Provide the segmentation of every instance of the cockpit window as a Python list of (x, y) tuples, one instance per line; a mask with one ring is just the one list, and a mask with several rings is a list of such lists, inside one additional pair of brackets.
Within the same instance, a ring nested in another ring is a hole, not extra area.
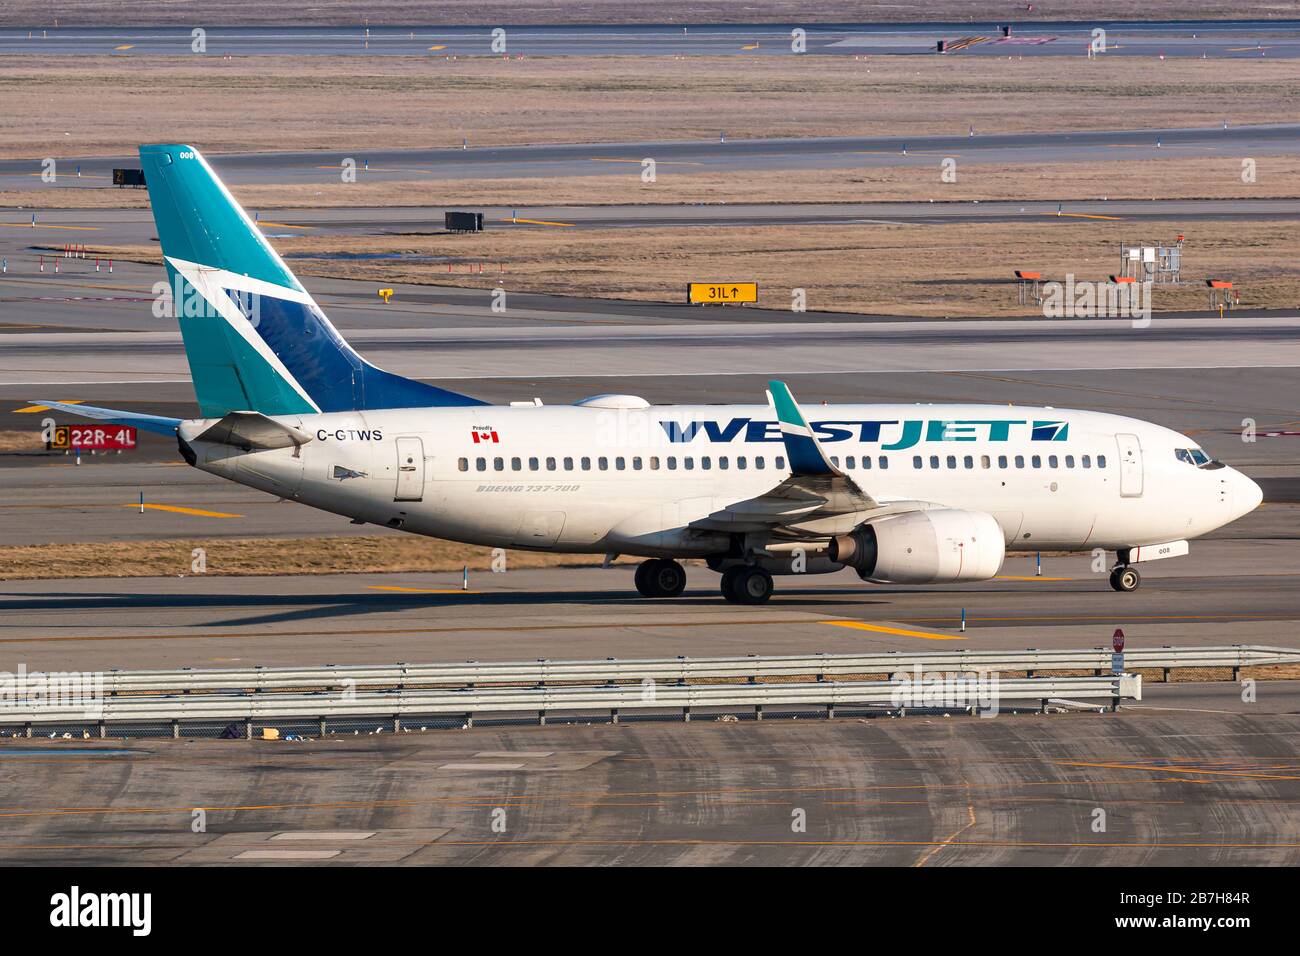
[(1178, 460), (1199, 468), (1209, 468), (1222, 467), (1219, 463), (1213, 460), (1202, 450), (1198, 448), (1181, 448), (1175, 450), (1175, 455)]

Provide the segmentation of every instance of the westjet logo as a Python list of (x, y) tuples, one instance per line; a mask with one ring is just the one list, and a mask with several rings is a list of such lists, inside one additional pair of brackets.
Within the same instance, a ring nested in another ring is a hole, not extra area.
[[(1067, 422), (988, 419), (961, 420), (834, 420), (813, 422), (809, 425), (820, 442), (827, 443), (846, 441), (880, 444), (881, 450), (900, 450), (910, 448), (921, 442), (1006, 442), (1014, 435), (1023, 436), (1026, 427), (1031, 441), (1067, 441), (1069, 426)], [(739, 439), (745, 442), (782, 442), (779, 424), (774, 421), (761, 421), (748, 418), (733, 418), (725, 423), (714, 421), (696, 421), (686, 422), (663, 420), (659, 423), (672, 443), (690, 443), (703, 436), (701, 440), (713, 443), (727, 443)]]

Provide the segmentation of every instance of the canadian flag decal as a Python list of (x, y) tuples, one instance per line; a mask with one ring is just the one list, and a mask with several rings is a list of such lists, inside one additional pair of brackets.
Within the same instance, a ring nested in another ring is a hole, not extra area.
[(499, 438), (498, 433), (493, 430), (475, 430), (471, 432), (474, 444), (487, 443), (499, 443)]

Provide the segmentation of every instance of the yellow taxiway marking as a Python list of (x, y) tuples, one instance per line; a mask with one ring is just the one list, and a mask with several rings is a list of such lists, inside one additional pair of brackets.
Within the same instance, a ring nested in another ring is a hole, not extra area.
[(1048, 212), (1043, 214), (1045, 215), (1062, 218), (1078, 218), (1111, 221), (1122, 221), (1122, 217), (1101, 215), (1097, 214), (1069, 213), (1062, 212), (1058, 213)]
[(446, 49), (446, 45), (435, 45), (428, 47), (428, 51), (438, 51)]
[(1226, 47), (1225, 52), (1240, 52), (1257, 51), (1271, 49), (1271, 46), (1257, 46), (1255, 47), (1249, 47), (1227, 48)]
[(760, 48), (760, 44), (758, 43), (742, 46), (741, 49), (746, 51), (751, 50), (755, 50)]
[[(37, 404), (15, 409), (12, 413), (38, 413), (50, 410), (49, 406)], [(81, 404), (85, 400), (69, 400), (62, 403), (65, 404)]]
[(257, 225), (264, 226), (269, 226), (278, 228), (299, 229), (309, 229), (314, 227), (310, 225), (298, 225), (264, 221), (258, 221)]
[(130, 44), (125, 44), (114, 47), (114, 50), (119, 51), (123, 51), (128, 50), (134, 48), (134, 45)]
[(442, 589), (395, 586), (388, 586), (370, 585), (368, 589), (394, 592), (440, 594), (477, 594), (481, 592), (458, 588), (446, 588)]
[(994, 578), (1000, 580), (1029, 581), (1059, 582), (1073, 580), (1072, 578), (1062, 577), (1049, 577), (1034, 575), (999, 575)]
[(916, 631), (857, 621), (845, 620), (825, 620), (817, 622), (822, 624), (896, 635), (915, 637), (934, 640), (964, 640), (965, 638), (955, 635), (948, 635), (929, 632)]
[[(227, 513), (162, 504), (144, 503), (143, 508), (153, 510), (197, 516), (220, 518), (239, 518), (245, 515), (239, 514)], [(140, 508), (140, 503), (125, 503), (121, 507), (130, 508)]]
[(571, 227), (575, 224), (562, 222), (538, 220), (522, 218), (504, 218), (498, 221), (522, 224), (531, 224), (547, 226), (564, 227)]
[[(44, 229), (56, 229), (78, 231), (99, 231), (101, 227), (79, 226), (38, 223), (34, 228), (30, 222), (0, 222), (0, 226), (17, 227), (29, 229), (31, 228)], [(57, 253), (46, 253), (53, 257), (57, 257)]]

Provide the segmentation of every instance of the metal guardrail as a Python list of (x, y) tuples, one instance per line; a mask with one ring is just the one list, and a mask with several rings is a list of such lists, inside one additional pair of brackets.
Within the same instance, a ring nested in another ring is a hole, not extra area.
[[(601, 711), (617, 721), (621, 712), (679, 711), (688, 720), (693, 709), (752, 707), (758, 717), (766, 706), (823, 708), (832, 717), (837, 706), (907, 709), (918, 705), (899, 702), (900, 689), (921, 687), (913, 673), (967, 675), (966, 679), (945, 681), (944, 707), (958, 710), (985, 706), (990, 674), (1020, 672), (1024, 678), (998, 679), (994, 693), (1000, 702), (1038, 701), (1045, 710), (1051, 701), (1102, 700), (1114, 708), (1123, 699), (1141, 699), (1141, 678), (1136, 674), (1110, 675), (1111, 652), (1105, 648), (1069, 650), (979, 650), (624, 660), (501, 662), (131, 671), (107, 671), (95, 700), (62, 706), (48, 699), (28, 700), (7, 691), (0, 702), (0, 727), (22, 727), (30, 737), (34, 726), (96, 727), (104, 737), (107, 725), (169, 725), (177, 736), (181, 722), (244, 722), (246, 734), (267, 721), (317, 722), (323, 734), (329, 720), (378, 719), (399, 728), (404, 716), (453, 716), (472, 724), (475, 716), (534, 713), (543, 724), (549, 714)], [(1235, 678), (1243, 667), (1300, 662), (1300, 649), (1247, 645), (1139, 648), (1125, 652), (1125, 670), (1230, 667)], [(1035, 677), (1051, 671), (1093, 671), (1090, 677)], [(886, 674), (887, 680), (851, 679)]]
[[(1086, 670), (1108, 674), (1111, 666), (1111, 650), (1104, 648), (1068, 650), (974, 650), (857, 654), (616, 660), (446, 663), (432, 664), (352, 665), (127, 671), (109, 671), (104, 673), (104, 691), (114, 695), (175, 692), (252, 691), (290, 691), (301, 688), (352, 689), (365, 687), (474, 686), (498, 684), (605, 683), (640, 681), (759, 680), (798, 677), (824, 678), (851, 675), (889, 675), (916, 669), (960, 672), (1025, 672), (1031, 676), (1040, 672)], [(1234, 678), (1241, 667), (1300, 662), (1300, 649), (1246, 645), (1225, 646), (1137, 648), (1125, 652), (1126, 669), (1233, 668)]]
[(766, 707), (824, 707), (832, 717), (836, 706), (876, 706), (902, 711), (915, 708), (960, 710), (995, 706), (1014, 701), (1038, 701), (1044, 709), (1053, 698), (1098, 699), (1114, 707), (1123, 699), (1141, 699), (1141, 676), (1124, 674), (1095, 677), (952, 680), (934, 688), (910, 681), (832, 681), (766, 684), (699, 684), (505, 687), (485, 689), (376, 691), (355, 693), (213, 694), (102, 698), (92, 706), (49, 704), (25, 707), (22, 702), (0, 708), (0, 725), (34, 725), (99, 725), (101, 737), (106, 724), (140, 723), (177, 725), (183, 721), (243, 721), (251, 736), (252, 724), (275, 720), (319, 721), (324, 733), (326, 720), (369, 717), (392, 720), (397, 731), (404, 716), (460, 715), (469, 723), (480, 714), (536, 713), (544, 724), (547, 713), (606, 712), (616, 721), (620, 711), (681, 710), (687, 720), (694, 709), (755, 707), (758, 717)]

